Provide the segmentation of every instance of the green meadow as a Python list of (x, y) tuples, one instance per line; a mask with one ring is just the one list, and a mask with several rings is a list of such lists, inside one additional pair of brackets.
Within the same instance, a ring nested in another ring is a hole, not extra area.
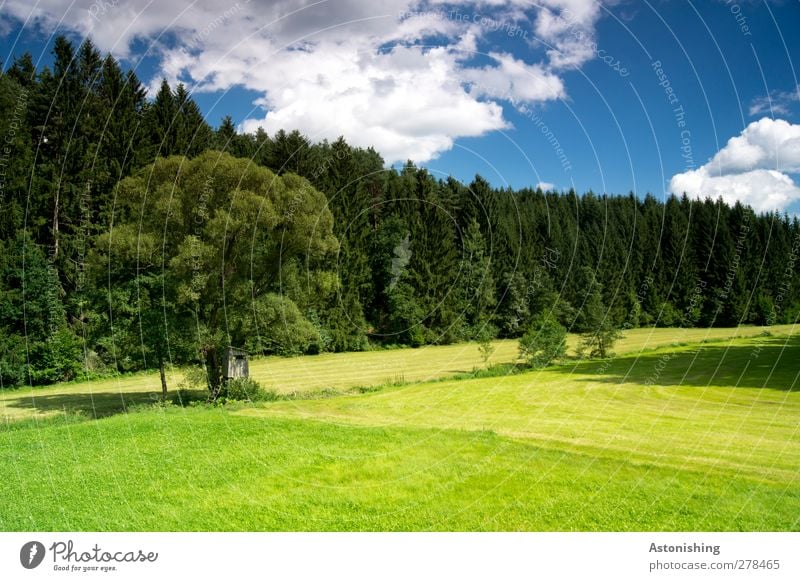
[[(475, 344), (287, 358), (254, 359), (251, 374), (264, 386), (282, 395), (277, 401), (221, 406), (148, 406), (160, 388), (155, 374), (0, 392), (0, 454), (6, 501), (0, 515), (0, 530), (450, 530), (606, 531), (669, 530), (800, 530), (800, 337), (794, 327), (714, 329), (639, 329), (628, 332), (609, 360), (569, 360), (548, 369), (507, 374), (474, 372), (484, 366)], [(516, 359), (516, 342), (500, 341), (489, 364), (511, 363)], [(172, 387), (182, 380), (177, 369), (169, 378)]]

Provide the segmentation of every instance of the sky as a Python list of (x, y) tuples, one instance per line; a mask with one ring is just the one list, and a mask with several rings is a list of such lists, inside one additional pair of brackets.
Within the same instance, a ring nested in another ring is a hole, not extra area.
[(410, 160), (441, 177), (452, 175), (468, 183), (478, 172), (496, 186), (527, 187), (663, 197), (672, 193), (750, 203), (756, 210), (800, 214), (800, 0), (538, 0), (470, 0), (451, 2), (436, 0), (243, 0), (221, 3), (210, 0), (38, 0), (0, 0), (0, 57), (17, 56), (28, 50), (41, 65), (50, 63), (53, 35), (66, 34), (78, 42), (89, 36), (100, 49), (117, 57), (154, 91), (162, 78), (187, 85), (212, 126), (229, 113), (242, 131), (297, 129), (316, 141), (343, 137), (353, 145), (374, 147), (391, 166)]

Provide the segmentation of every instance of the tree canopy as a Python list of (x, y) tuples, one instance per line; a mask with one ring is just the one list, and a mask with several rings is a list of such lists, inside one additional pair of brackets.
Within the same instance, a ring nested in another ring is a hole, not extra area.
[(584, 333), (588, 354), (606, 355), (616, 329), (640, 326), (724, 326), (794, 322), (800, 312), (800, 224), (797, 219), (709, 199), (585, 193), (497, 188), (478, 175), (469, 183), (437, 178), (410, 162), (398, 169), (388, 168), (375, 150), (352, 147), (343, 139), (315, 143), (296, 131), (241, 133), (228, 115), (214, 129), (203, 116), (187, 86), (164, 83), (149, 97), (136, 75), (86, 41), (78, 47), (63, 37), (55, 39), (53, 66), (36, 69), (29, 54), (18, 56), (0, 76), (0, 262), (0, 386), (33, 384), (189, 362), (207, 364), (212, 391), (219, 387), (219, 351), (229, 344), (257, 353), (289, 354), (366, 349), (375, 346), (487, 341), (487, 332), (516, 339), (543, 320), (551, 330)]

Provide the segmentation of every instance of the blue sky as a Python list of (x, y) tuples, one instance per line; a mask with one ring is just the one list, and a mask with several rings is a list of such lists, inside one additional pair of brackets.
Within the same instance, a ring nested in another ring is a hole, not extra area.
[(798, 85), (800, 1), (683, 1), (584, 0), (416, 2), (411, 0), (350, 0), (271, 2), (241, 0), (221, 6), (209, 0), (174, 0), (158, 5), (140, 0), (78, 0), (67, 7), (61, 1), (43, 0), (33, 10), (26, 1), (6, 1), (0, 19), (3, 54), (17, 55), (27, 50), (47, 64), (52, 35), (58, 31), (79, 40), (87, 36), (134, 68), (145, 83), (154, 87), (162, 76), (187, 83), (212, 125), (228, 113), (244, 129), (299, 129), (315, 139), (344, 137), (356, 145), (373, 145), (391, 164), (409, 158), (442, 176), (453, 175), (467, 182), (478, 172), (497, 185), (549, 187), (621, 194), (650, 192), (660, 197), (671, 191), (743, 201), (761, 210), (800, 211), (800, 91)]

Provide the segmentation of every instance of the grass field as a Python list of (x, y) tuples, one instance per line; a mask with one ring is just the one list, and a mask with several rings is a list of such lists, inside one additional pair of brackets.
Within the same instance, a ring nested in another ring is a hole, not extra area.
[[(364, 387), (403, 382), (422, 382), (462, 374), (485, 366), (475, 343), (457, 345), (351, 353), (342, 353), (290, 358), (270, 357), (255, 358), (250, 364), (251, 375), (264, 387), (286, 395), (325, 390), (345, 391), (355, 387)], [(0, 391), (0, 420), (9, 421), (62, 414), (66, 411), (79, 411), (96, 418), (116, 414), (131, 404), (149, 403), (158, 399), (161, 389), (158, 373), (150, 372), (108, 379), (72, 383), (53, 386)], [(754, 336), (765, 332), (764, 327), (743, 327), (736, 329), (635, 329), (627, 332), (614, 349), (619, 354), (640, 353), (658, 347), (680, 343)], [(517, 342), (512, 340), (497, 341), (489, 364), (514, 362), (518, 357)], [(182, 379), (179, 369), (168, 374), (168, 383), (173, 391)], [(769, 327), (771, 333), (783, 335), (793, 332), (794, 325)], [(569, 345), (573, 349), (578, 340), (576, 336), (569, 336)]]
[[(764, 329), (720, 330), (636, 330), (617, 346), (618, 356), (604, 361), (572, 362), (545, 370), (478, 379), (440, 379), (481, 365), (475, 345), (255, 361), (254, 376), (285, 393), (381, 384), (403, 378), (407, 384), (383, 387), (368, 393), (312, 396), (247, 406), (178, 408), (174, 406), (117, 414), (121, 398), (158, 389), (148, 374), (114, 381), (124, 386), (114, 394), (101, 382), (37, 389), (36, 404), (20, 405), (30, 392), (3, 393), (7, 419), (0, 440), (6, 504), (0, 515), (1, 530), (800, 530), (800, 338), (791, 327), (771, 328), (772, 336), (758, 336)], [(63, 407), (79, 409), (89, 395), (100, 401), (105, 393), (117, 399), (100, 402), (98, 421), (58, 415)], [(495, 361), (510, 361), (516, 355), (512, 342), (499, 344)]]

